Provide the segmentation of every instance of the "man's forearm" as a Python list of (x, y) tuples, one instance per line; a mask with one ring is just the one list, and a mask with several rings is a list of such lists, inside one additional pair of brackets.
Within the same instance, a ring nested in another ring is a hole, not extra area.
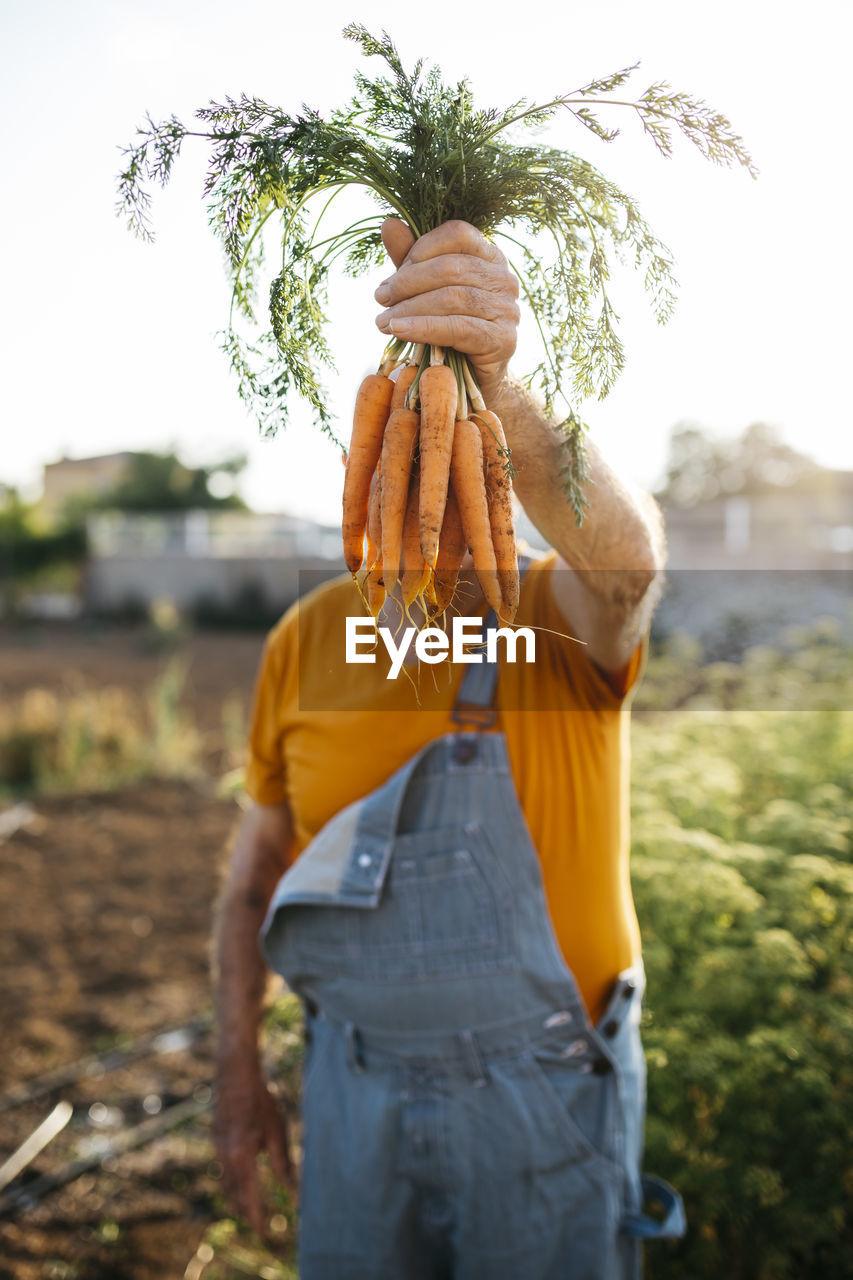
[(216, 942), (218, 1034), (216, 1054), (220, 1067), (238, 1061), (244, 1066), (259, 1067), (258, 1035), (267, 976), (258, 945), (258, 934), (266, 909), (241, 901), (239, 895), (229, 895), (222, 901)]
[(567, 458), (560, 435), (533, 396), (508, 374), (508, 365), (516, 349), (519, 283), (499, 248), (468, 223), (453, 219), (417, 238), (396, 218), (383, 221), (382, 236), (398, 270), (376, 289), (376, 300), (386, 309), (376, 318), (380, 331), (405, 341), (453, 348), (467, 355), (487, 406), (501, 418), (518, 472), (515, 489), (527, 513), (548, 542), (571, 568), (581, 571), (588, 588), (604, 599), (642, 598), (663, 561), (661, 522), (653, 502), (634, 497), (604, 462), (594, 445), (588, 445), (590, 480), (585, 492), (590, 506), (580, 529), (563, 490), (560, 476)]
[(513, 486), (526, 513), (551, 547), (574, 569), (580, 570), (585, 584), (597, 594), (610, 598), (643, 595), (664, 561), (664, 536), (659, 510), (649, 495), (634, 494), (607, 464), (593, 442), (587, 441), (590, 481), (583, 490), (589, 505), (580, 528), (563, 489), (561, 474), (567, 460), (561, 432), (546, 417), (539, 401), (517, 381), (509, 380), (497, 390), (491, 405), (501, 418), (517, 472)]
[(219, 903), (215, 934), (215, 980), (218, 1020), (217, 1060), (220, 1066), (241, 1065), (259, 1069), (258, 1033), (263, 1010), (268, 973), (259, 945), (259, 935), (272, 893), (281, 870), (274, 856), (262, 857), (255, 851), (246, 851), (238, 841), (232, 871)]

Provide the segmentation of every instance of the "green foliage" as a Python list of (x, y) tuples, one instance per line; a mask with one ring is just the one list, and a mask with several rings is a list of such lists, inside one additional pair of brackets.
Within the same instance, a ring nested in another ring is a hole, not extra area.
[(219, 472), (237, 476), (246, 466), (246, 458), (241, 456), (207, 467), (188, 467), (173, 453), (136, 452), (131, 455), (126, 472), (110, 492), (88, 503), (89, 507), (132, 511), (210, 509), (246, 509), (246, 504), (236, 494), (218, 498), (210, 490), (211, 477)]
[[(185, 137), (201, 137), (211, 144), (205, 188), (211, 228), (223, 244), (233, 285), (231, 317), (221, 343), (237, 376), (239, 392), (268, 434), (285, 422), (287, 394), (293, 389), (310, 402), (319, 426), (334, 435), (320, 373), (334, 366), (325, 337), (328, 274), (337, 259), (354, 275), (382, 261), (381, 214), (368, 215), (333, 234), (320, 236), (320, 224), (330, 204), (348, 186), (366, 187), (385, 213), (396, 212), (418, 237), (448, 220), (465, 219), (489, 237), (500, 235), (519, 251), (516, 271), (542, 337), (544, 358), (528, 379), (540, 387), (550, 414), (559, 395), (567, 402), (565, 488), (579, 519), (583, 508), (583, 424), (564, 392), (569, 385), (576, 396), (607, 395), (625, 360), (608, 289), (613, 256), (640, 269), (657, 318), (663, 323), (672, 313), (675, 286), (670, 253), (651, 231), (633, 199), (586, 161), (573, 154), (528, 140), (511, 141), (510, 131), (541, 126), (563, 109), (605, 143), (620, 133), (600, 120), (600, 107), (627, 107), (636, 115), (659, 152), (670, 156), (675, 128), (715, 164), (741, 164), (755, 176), (753, 163), (725, 116), (661, 81), (629, 101), (614, 96), (636, 69), (636, 65), (535, 106), (522, 100), (504, 108), (477, 108), (467, 80), (447, 86), (436, 66), (425, 72), (422, 59), (407, 73), (388, 34), (377, 38), (355, 22), (343, 31), (367, 56), (383, 59), (389, 74), (371, 79), (357, 72), (353, 99), (326, 119), (309, 106), (296, 116), (245, 95), (195, 111), (204, 129), (192, 131), (174, 116), (158, 124), (149, 118), (125, 152), (125, 167), (119, 178), (119, 209), (136, 235), (151, 239), (149, 183), (167, 184)], [(281, 266), (269, 289), (270, 328), (250, 343), (237, 331), (233, 313), (254, 325), (264, 249), (262, 230), (274, 216), (281, 224)]]
[[(853, 654), (838, 622), (832, 618), (818, 618), (810, 627), (790, 628), (779, 646), (754, 645), (746, 650), (741, 661), (702, 662), (703, 643), (685, 632), (677, 631), (668, 636), (651, 656), (646, 677), (638, 689), (633, 708), (642, 714), (652, 710), (787, 710), (808, 711), (853, 708)], [(819, 759), (820, 768), (834, 769), (832, 758)]]
[(14, 490), (10, 490), (0, 506), (0, 579), (18, 580), (30, 578), (54, 566), (79, 563), (86, 555), (86, 540), (84, 528), (72, 525), (48, 532), (38, 527), (32, 505), (24, 503)]
[(203, 593), (195, 599), (190, 612), (192, 623), (199, 628), (230, 630), (269, 630), (281, 616), (281, 604), (271, 602), (261, 582), (249, 581), (242, 585), (229, 600), (224, 601), (214, 594)]
[(678, 1184), (685, 1198), (690, 1229), (685, 1240), (672, 1248), (649, 1247), (646, 1271), (649, 1280), (727, 1276), (735, 1280), (813, 1280), (853, 1275), (850, 1228), (844, 1215), (853, 1181), (849, 1145), (852, 1074), (849, 1049), (853, 1032), (853, 807), (849, 781), (853, 773), (853, 719), (849, 711), (768, 711), (754, 712), (690, 712), (640, 717), (634, 730), (633, 882), (650, 985), (643, 1031), (650, 1071), (646, 1166)]

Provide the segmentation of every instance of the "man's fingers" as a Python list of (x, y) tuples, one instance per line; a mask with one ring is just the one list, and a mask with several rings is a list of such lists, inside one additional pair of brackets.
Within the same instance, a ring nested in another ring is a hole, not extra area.
[(409, 258), (399, 270), (380, 285), (375, 293), (376, 300), (387, 306), (412, 298), (429, 291), (445, 287), (468, 288), (481, 290), (499, 297), (517, 298), (519, 290), (517, 278), (509, 269), (470, 255), (450, 254), (415, 264)]
[(276, 1114), (270, 1117), (266, 1139), (266, 1146), (272, 1171), (276, 1178), (285, 1185), (292, 1186), (293, 1182), (293, 1169), (289, 1149), (288, 1133), (286, 1124), (276, 1110)]
[(244, 1217), (258, 1234), (262, 1233), (264, 1225), (264, 1214), (256, 1161), (256, 1156), (239, 1155), (233, 1157), (223, 1164), (223, 1181), (226, 1200), (233, 1211)]
[(411, 263), (422, 262), (435, 257), (447, 254), (460, 254), (473, 255), (490, 262), (505, 262), (504, 256), (499, 249), (470, 224), (460, 220), (449, 220), (417, 239), (412, 247), (407, 260)]
[(453, 348), (465, 354), (508, 360), (511, 355), (503, 327), (490, 321), (478, 319), (465, 315), (449, 315), (445, 316), (412, 316), (391, 319), (388, 326), (391, 334), (406, 341)]
[(389, 322), (406, 317), (430, 315), (459, 315), (487, 321), (518, 323), (519, 311), (514, 299), (493, 294), (488, 291), (464, 286), (452, 286), (426, 292), (396, 304), (377, 317), (376, 324), (383, 332), (387, 332)]
[(265, 1227), (265, 1217), (259, 1189), (247, 1199), (245, 1216), (251, 1227), (258, 1236), (263, 1236)]
[(384, 247), (396, 268), (400, 267), (415, 242), (415, 238), (409, 227), (401, 219), (390, 217), (383, 222), (381, 229), (381, 235)]

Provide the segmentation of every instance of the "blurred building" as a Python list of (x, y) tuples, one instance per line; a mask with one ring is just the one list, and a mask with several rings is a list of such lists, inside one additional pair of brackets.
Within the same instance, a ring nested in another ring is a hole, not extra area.
[(185, 512), (149, 513), (100, 512), (87, 517), (89, 556), (85, 579), (85, 605), (88, 610), (101, 613), (147, 611), (157, 601), (167, 600), (181, 611), (203, 617), (227, 616), (228, 611), (279, 614), (307, 588), (344, 570), (340, 526), (327, 526), (288, 515), (216, 510), (193, 510)]
[(43, 469), (43, 496), (41, 502), (42, 509), (46, 517), (51, 520), (59, 516), (68, 500), (78, 497), (100, 497), (113, 490), (123, 479), (133, 456), (133, 452), (125, 451), (116, 453), (79, 459), (63, 458), (54, 463), (46, 464)]
[[(681, 629), (704, 640), (707, 655), (736, 657), (753, 643), (775, 642), (786, 628), (829, 616), (853, 630), (853, 472), (813, 467), (790, 483), (717, 496), (688, 505), (663, 502), (669, 553), (665, 592), (654, 621), (658, 637)], [(144, 615), (161, 600), (204, 621), (277, 616), (306, 589), (344, 570), (340, 528), (286, 515), (223, 510), (141, 513), (102, 511), (88, 516), (88, 556), (79, 603), (88, 612)], [(121, 453), (89, 459), (63, 460), (45, 468), (45, 505), (56, 511), (72, 496), (107, 491), (117, 485), (133, 454)], [(533, 549), (544, 547), (541, 536), (522, 512), (517, 533)]]
[(736, 658), (752, 645), (778, 642), (790, 628), (810, 628), (818, 619), (832, 618), (853, 641), (853, 471), (816, 468), (790, 484), (749, 494), (724, 495), (687, 507), (663, 504), (668, 547), (665, 593), (655, 616), (655, 630), (659, 637), (680, 629), (703, 640), (707, 657)]
[[(816, 468), (790, 484), (750, 494), (723, 495), (687, 506), (661, 501), (666, 527), (668, 556), (663, 595), (654, 617), (653, 637), (659, 640), (680, 630), (702, 640), (706, 657), (736, 659), (750, 646), (763, 643), (778, 644), (791, 628), (810, 627), (820, 618), (832, 618), (853, 642), (853, 472)], [(517, 522), (517, 534), (533, 549), (543, 549), (544, 540), (523, 512)]]
[(853, 471), (818, 468), (789, 485), (751, 494), (724, 495), (687, 507), (663, 503), (671, 569), (709, 568), (831, 570), (853, 568)]

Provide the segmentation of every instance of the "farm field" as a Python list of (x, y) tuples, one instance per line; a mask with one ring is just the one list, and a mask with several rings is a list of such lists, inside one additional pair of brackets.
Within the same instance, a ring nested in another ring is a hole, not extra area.
[[(129, 783), (112, 792), (34, 797), (30, 819), (2, 842), (3, 886), (0, 902), (0, 951), (5, 979), (0, 990), (4, 1051), (0, 1058), (0, 1093), (58, 1067), (166, 1029), (183, 1027), (209, 1008), (208, 935), (220, 871), (239, 812), (235, 800), (218, 796), (214, 778), (227, 751), (222, 728), (222, 702), (229, 694), (248, 707), (262, 636), (196, 636), (180, 649), (188, 667), (181, 701), (201, 734), (200, 754), (210, 776)], [(207, 1225), (218, 1216), (211, 1203), (219, 1188), (208, 1139), (206, 1111), (201, 1110), (191, 1124), (71, 1182), (27, 1213), (0, 1222), (0, 1275), (21, 1280), (38, 1277), (123, 1277), (165, 1280), (183, 1273)], [(194, 1040), (177, 1034), (165, 1048), (97, 1077), (86, 1076), (61, 1090), (0, 1115), (0, 1152), (8, 1153), (49, 1111), (60, 1095), (78, 1108), (107, 1106), (101, 1129), (90, 1124), (90, 1137), (113, 1137), (115, 1125), (132, 1126), (146, 1119), (140, 1099), (160, 1099), (161, 1112), (184, 1097), (207, 1102), (212, 1069), (209, 1034), (203, 1025)], [(28, 689), (80, 695), (90, 689), (146, 690), (172, 657), (156, 651), (145, 632), (83, 634), (64, 630), (5, 634), (0, 642), (3, 697)], [(73, 1124), (33, 1164), (38, 1173), (49, 1173), (69, 1158), (70, 1134), (80, 1140), (83, 1127)]]
[[(0, 1278), (11, 1280), (233, 1280), (242, 1275), (293, 1280), (293, 1208), (283, 1192), (274, 1200), (266, 1249), (225, 1214), (210, 1138), (209, 931), (219, 880), (239, 814), (239, 765), (262, 634), (186, 634), (166, 628), (90, 629), (62, 627), (0, 633), (0, 861), (0, 952), (5, 980), (0, 988), (0, 1162), (64, 1099), (74, 1115), (23, 1176), (33, 1200), (0, 1217)], [(704, 665), (684, 638), (651, 658), (633, 716), (633, 879), (649, 983), (643, 1031), (649, 1069), (647, 1168), (680, 1186), (690, 1228), (685, 1242), (648, 1249), (646, 1279), (812, 1280), (851, 1276), (849, 1132), (853, 869), (853, 663), (836, 630), (823, 622), (787, 652), (755, 649), (737, 664)], [(274, 1003), (268, 1025), (267, 1058), (286, 1095), (295, 1093), (299, 1058), (298, 1011), (287, 997)], [(14, 1089), (76, 1062), (78, 1071), (21, 1101)], [(80, 1175), (55, 1188), (42, 1183), (77, 1159), (89, 1162)], [(125, 1151), (115, 1145), (129, 1132), (136, 1143)]]

